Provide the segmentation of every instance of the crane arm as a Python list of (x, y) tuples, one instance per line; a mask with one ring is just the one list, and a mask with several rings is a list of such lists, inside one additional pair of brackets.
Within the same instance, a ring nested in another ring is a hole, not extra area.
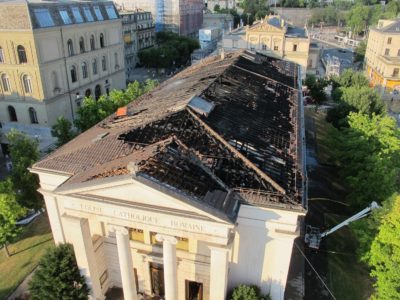
[(380, 207), (374, 200), (369, 206), (361, 211), (342, 222), (330, 229), (326, 231), (321, 234), (321, 238), (326, 236), (332, 233), (354, 221), (358, 220), (368, 215), (372, 210), (377, 208)]

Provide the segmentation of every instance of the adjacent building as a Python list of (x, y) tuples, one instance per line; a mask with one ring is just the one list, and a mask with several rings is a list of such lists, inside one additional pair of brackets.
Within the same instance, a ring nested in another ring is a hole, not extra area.
[(89, 284), (93, 298), (101, 300), (111, 287), (122, 288), (125, 299), (139, 299), (138, 294), (163, 297), (167, 300), (199, 299), (208, 300), (225, 300), (227, 291), (242, 283), (257, 285), (274, 299), (283, 299), (294, 239), (299, 236), (299, 224), (306, 211), (303, 108), (301, 98), (301, 71), (297, 64), (249, 52), (237, 52), (207, 58), (198, 64), (188, 68), (82, 134), (33, 166), (32, 171), (38, 174), (55, 242), (73, 244), (79, 268)]
[(233, 15), (229, 14), (208, 13), (203, 14), (203, 23), (202, 27), (204, 28), (215, 27), (220, 28), (221, 32), (227, 32), (231, 31), (234, 27), (234, 20)]
[[(0, 2), (0, 118), (3, 133), (15, 128), (39, 139), (41, 149), (54, 142), (49, 129), (60, 115), (72, 120), (84, 96), (92, 95), (96, 98), (114, 88), (125, 88), (125, 80), (123, 46), (121, 30), (121, 21), (112, 2), (25, 2), (16, 0)], [(7, 143), (3, 134), (2, 145)]]
[(394, 20), (380, 20), (377, 26), (370, 29), (367, 46), (365, 57), (365, 64), (367, 75), (370, 81), (371, 85), (380, 89), (381, 93), (387, 93), (395, 90), (400, 91), (400, 22), (399, 18)]
[(123, 37), (125, 53), (125, 69), (128, 81), (129, 80), (129, 76), (133, 71), (139, 61), (137, 55), (140, 50), (150, 47), (154, 46), (155, 42), (155, 27), (153, 21), (152, 15), (150, 12), (146, 12), (138, 10), (134, 11), (119, 11), (119, 15), (121, 16), (122, 20), (122, 25)]
[(310, 39), (306, 28), (297, 27), (287, 23), (284, 19), (279, 16), (268, 16), (262, 20), (255, 23), (251, 26), (242, 27), (232, 31), (224, 35), (222, 45), (225, 50), (246, 49), (270, 55), (297, 63), (302, 66), (303, 75), (305, 75), (309, 61), (309, 51)]
[(122, 10), (134, 10), (139, 9), (150, 12), (152, 13), (155, 23), (156, 31), (170, 31), (180, 35), (197, 37), (198, 31), (201, 27), (203, 19), (202, 20), (204, 4), (203, 5), (203, 0), (116, 0), (114, 1)]
[(236, 1), (234, 0), (205, 0), (205, 7), (212, 11), (213, 11), (217, 4), (218, 5), (220, 9), (235, 9), (236, 7)]

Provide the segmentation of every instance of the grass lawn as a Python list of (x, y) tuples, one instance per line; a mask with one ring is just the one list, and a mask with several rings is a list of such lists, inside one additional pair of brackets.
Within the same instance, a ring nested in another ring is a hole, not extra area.
[(5, 299), (23, 280), (37, 265), (40, 259), (45, 252), (47, 248), (52, 247), (54, 244), (47, 215), (45, 212), (24, 228), (23, 232), (16, 242), (8, 246), (9, 251), (12, 256), (7, 258), (3, 248), (0, 252), (0, 299)]
[[(355, 254), (355, 251), (357, 247), (357, 242), (350, 229), (346, 226), (326, 237), (327, 248), (330, 251), (339, 253), (328, 253), (328, 285), (337, 299), (346, 300), (359, 300), (368, 299), (372, 291), (372, 284), (368, 274), (368, 270), (365, 265), (359, 262)], [(331, 214), (325, 214), (325, 222), (328, 228), (330, 228), (344, 220), (347, 217)]]

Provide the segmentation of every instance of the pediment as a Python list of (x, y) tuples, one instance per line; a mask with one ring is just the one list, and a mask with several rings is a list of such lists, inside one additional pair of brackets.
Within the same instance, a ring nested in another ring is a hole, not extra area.
[(267, 23), (260, 23), (253, 26), (248, 29), (248, 32), (272, 32), (281, 33), (285, 33), (285, 30), (282, 28), (278, 28)]

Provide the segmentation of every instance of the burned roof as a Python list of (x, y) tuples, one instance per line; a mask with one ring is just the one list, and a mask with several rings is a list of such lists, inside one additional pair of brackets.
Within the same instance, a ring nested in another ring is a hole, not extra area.
[(71, 174), (70, 178), (63, 186), (73, 185), (109, 177), (130, 174), (137, 180), (149, 183), (163, 191), (168, 190), (179, 195), (193, 204), (219, 216), (224, 215), (229, 221), (234, 221), (237, 213), (238, 202), (260, 206), (299, 210), (303, 210), (303, 182), (301, 132), (299, 125), (300, 113), (298, 66), (290, 62), (248, 52), (237, 52), (224, 55), (224, 59), (215, 56), (187, 69), (161, 84), (154, 90), (128, 105), (125, 116), (112, 115), (33, 166), (38, 169)]

